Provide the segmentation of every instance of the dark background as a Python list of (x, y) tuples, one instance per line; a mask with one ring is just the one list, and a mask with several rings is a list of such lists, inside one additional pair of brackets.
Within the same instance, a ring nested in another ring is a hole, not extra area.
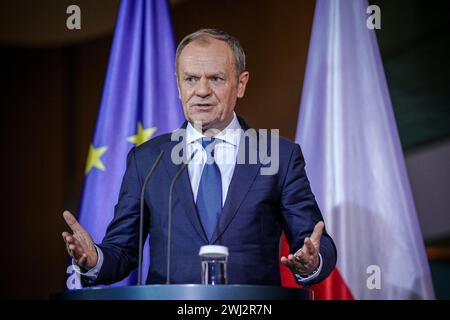
[[(0, 75), (1, 143), (2, 211), (0, 215), (0, 239), (2, 247), (0, 298), (48, 298), (49, 294), (63, 290), (67, 257), (61, 235), (66, 228), (61, 213), (66, 208), (76, 213), (83, 182), (85, 162), (97, 115), (119, 1), (2, 1), (0, 5)], [(437, 294), (440, 298), (450, 297), (445, 284), (449, 282), (450, 207), (448, 198), (450, 175), (450, 121), (448, 21), (448, 6), (446, 1), (404, 1), (370, 1), (382, 8), (382, 29), (377, 32), (380, 47), (421, 224), (427, 246)], [(217, 27), (237, 36), (246, 51), (250, 79), (245, 98), (240, 101), (236, 110), (254, 126), (261, 128), (280, 128), (281, 134), (294, 140), (315, 0), (269, 1), (248, 0), (240, 1), (178, 0), (171, 2), (173, 23), (177, 42), (185, 35), (202, 27)], [(82, 30), (71, 31), (66, 28), (66, 9), (69, 4), (79, 4), (82, 14)], [(434, 211), (429, 210), (429, 203), (434, 203)]]

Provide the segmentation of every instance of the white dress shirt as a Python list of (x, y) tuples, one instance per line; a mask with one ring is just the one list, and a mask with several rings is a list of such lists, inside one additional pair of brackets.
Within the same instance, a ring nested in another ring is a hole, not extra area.
[[(232, 178), (236, 162), (242, 130), (235, 114), (233, 114), (233, 119), (227, 127), (214, 136), (215, 140), (214, 149), (214, 160), (220, 170), (222, 185), (222, 206), (224, 205), (228, 191), (229, 186)], [(188, 122), (186, 130), (186, 145), (188, 156), (197, 151), (196, 155), (188, 165), (188, 169), (191, 186), (195, 202), (196, 202), (198, 190), (202, 173), (207, 157), (207, 152), (202, 148), (201, 139), (207, 137), (197, 130)]]

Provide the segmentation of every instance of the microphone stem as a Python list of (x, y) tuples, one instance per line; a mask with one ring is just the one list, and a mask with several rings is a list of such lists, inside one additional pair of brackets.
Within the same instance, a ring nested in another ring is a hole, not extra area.
[(140, 211), (139, 234), (139, 246), (138, 269), (138, 279), (137, 284), (142, 286), (142, 268), (143, 248), (143, 243), (144, 239), (143, 235), (144, 231), (143, 232), (144, 224), (144, 207), (145, 203), (144, 199), (146, 186), (150, 178), (154, 172), (163, 155), (164, 151), (162, 150), (155, 161), (149, 172), (145, 178), (141, 191), (140, 200)]
[(168, 220), (168, 227), (167, 250), (167, 259), (166, 280), (166, 284), (170, 284), (170, 275), (171, 249), (172, 227), (172, 207), (173, 189), (175, 185), (176, 182), (186, 168), (197, 152), (197, 150), (195, 150), (192, 154), (190, 158), (183, 164), (172, 180), (169, 191), (169, 197)]

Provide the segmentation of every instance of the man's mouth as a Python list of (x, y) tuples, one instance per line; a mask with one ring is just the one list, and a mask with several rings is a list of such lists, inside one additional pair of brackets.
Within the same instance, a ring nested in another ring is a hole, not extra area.
[(192, 107), (194, 107), (194, 108), (202, 110), (202, 109), (207, 110), (215, 106), (213, 105), (215, 104), (209, 103), (196, 103), (198, 104), (193, 104)]

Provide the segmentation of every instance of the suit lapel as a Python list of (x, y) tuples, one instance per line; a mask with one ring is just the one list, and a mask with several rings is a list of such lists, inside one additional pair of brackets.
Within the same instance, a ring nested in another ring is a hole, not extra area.
[[(211, 243), (215, 243), (226, 229), (234, 218), (241, 204), (245, 198), (253, 182), (259, 171), (261, 164), (259, 161), (255, 164), (248, 164), (247, 161), (243, 164), (236, 163), (231, 182), (228, 191), (226, 200), (215, 231), (212, 238)], [(248, 146), (254, 145), (251, 142), (247, 145), (244, 140), (244, 136), (241, 137), (239, 146), (238, 157), (244, 153), (248, 154)], [(250, 136), (249, 139), (254, 139), (253, 141), (257, 147), (257, 142), (258, 140), (256, 136)], [(248, 126), (240, 121), (243, 130), (247, 130)]]
[(248, 165), (242, 164), (236, 164), (235, 171), (234, 169), (233, 177), (228, 190), (227, 197), (224, 207), (220, 216), (218, 225), (212, 237), (211, 243), (215, 243), (231, 222), (236, 214), (242, 202), (245, 198), (258, 172), (261, 165), (259, 164)]
[[(208, 242), (208, 241), (198, 216), (196, 206), (194, 200), (188, 172), (187, 167), (179, 178), (174, 187), (174, 200), (178, 197), (180, 201), (184, 209), (185, 207), (185, 212), (193, 226), (203, 241)], [(172, 150), (175, 145), (179, 143), (178, 141), (170, 141), (160, 146), (160, 148), (164, 151), (163, 162), (168, 174), (171, 182), (173, 178), (180, 169), (182, 164), (177, 165), (173, 163), (171, 156)]]

